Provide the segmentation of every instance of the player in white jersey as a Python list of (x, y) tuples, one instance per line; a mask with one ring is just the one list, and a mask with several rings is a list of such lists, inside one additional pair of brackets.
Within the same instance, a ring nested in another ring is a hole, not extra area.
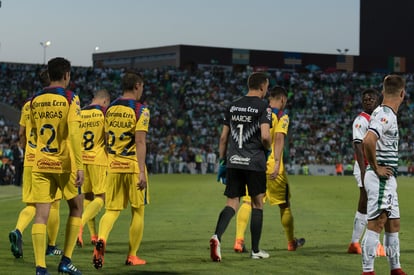
[[(370, 116), (373, 111), (379, 104), (379, 94), (377, 90), (369, 88), (364, 90), (362, 94), (362, 105), (363, 111), (357, 115), (352, 125), (353, 137), (354, 158), (355, 160), (353, 173), (359, 188), (359, 195), (358, 208), (355, 214), (353, 226), (352, 240), (348, 247), (348, 253), (355, 254), (361, 254), (362, 250), (360, 244), (361, 237), (366, 227), (367, 221), (366, 212), (367, 214), (367, 197), (363, 183), (363, 180), (368, 162), (363, 154), (362, 141), (368, 129)], [(377, 256), (385, 256), (385, 252), (383, 246), (379, 243), (377, 251)]]
[(399, 237), (400, 223), (400, 216), (397, 191), (397, 185), (396, 176), (398, 168), (398, 144), (399, 136), (397, 118), (396, 114), (405, 96), (405, 81), (401, 76), (395, 75), (389, 75), (384, 78), (382, 94), (383, 94), (383, 101), (381, 105), (374, 110), (371, 116), (367, 133), (363, 141), (364, 152), (369, 164), (366, 171), (363, 183), (366, 191), (368, 200), (367, 209), (367, 217), (368, 221), (367, 228), (362, 241), (362, 259), (363, 275), (374, 275), (374, 261), (381, 231), (385, 228), (384, 243), (383, 241), (391, 271), (391, 275), (403, 275), (407, 274), (401, 268), (399, 259), (400, 255)]

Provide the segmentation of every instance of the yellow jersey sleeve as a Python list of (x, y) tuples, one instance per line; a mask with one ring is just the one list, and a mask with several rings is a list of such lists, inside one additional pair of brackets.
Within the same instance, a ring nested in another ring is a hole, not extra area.
[(287, 135), (289, 124), (289, 118), (287, 114), (284, 114), (278, 121), (274, 131), (276, 133), (282, 133), (286, 135)]
[(135, 131), (143, 131), (148, 132), (150, 116), (150, 113), (148, 108), (144, 107), (136, 125)]
[(29, 167), (33, 166), (36, 148), (36, 135), (32, 126), (32, 124), (30, 114), (31, 113), (30, 106), (31, 102), (29, 99), (24, 105), (21, 112), (21, 115), (19, 123), (21, 127), (25, 127), (26, 144), (25, 145), (24, 166), (29, 166)]

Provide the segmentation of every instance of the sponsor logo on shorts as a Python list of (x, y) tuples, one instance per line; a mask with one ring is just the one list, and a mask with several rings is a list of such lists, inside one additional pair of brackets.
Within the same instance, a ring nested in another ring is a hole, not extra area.
[(61, 170), (62, 168), (62, 163), (61, 161), (57, 161), (46, 159), (39, 159), (37, 163), (37, 167), (40, 169), (50, 169)]
[(250, 161), (250, 158), (246, 157), (242, 157), (238, 155), (232, 155), (229, 160), (231, 162), (229, 163), (236, 164), (245, 165), (249, 165)]
[(82, 159), (85, 161), (94, 161), (95, 160), (95, 156), (86, 155), (82, 155)]
[(130, 167), (130, 163), (128, 162), (112, 161), (110, 164), (110, 168), (113, 169), (129, 169)]

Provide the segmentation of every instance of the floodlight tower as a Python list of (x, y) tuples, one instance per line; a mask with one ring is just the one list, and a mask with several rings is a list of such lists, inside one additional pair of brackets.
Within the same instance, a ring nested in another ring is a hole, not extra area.
[(49, 41), (41, 42), (40, 43), (40, 44), (43, 48), (43, 64), (46, 64), (46, 48), (50, 46), (51, 45), (51, 41), (47, 40)]
[(350, 49), (345, 48), (344, 50), (338, 49), (337, 48), (337, 52), (341, 55), (346, 55), (349, 50)]

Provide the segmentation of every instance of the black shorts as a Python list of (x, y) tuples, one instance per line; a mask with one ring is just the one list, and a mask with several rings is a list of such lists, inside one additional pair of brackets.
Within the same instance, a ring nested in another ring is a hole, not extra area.
[(266, 175), (265, 171), (257, 171), (245, 170), (241, 169), (227, 168), (226, 181), (226, 188), (224, 194), (229, 198), (241, 197), (246, 195), (246, 185), (247, 185), (249, 196), (253, 197), (266, 192)]

